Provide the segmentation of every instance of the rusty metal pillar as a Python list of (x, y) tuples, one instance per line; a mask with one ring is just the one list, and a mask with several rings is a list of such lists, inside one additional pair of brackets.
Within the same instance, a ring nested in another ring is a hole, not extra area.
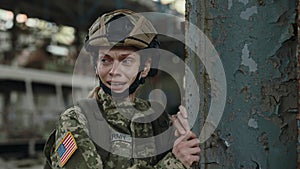
[(297, 169), (300, 169), (300, 56), (300, 38), (300, 17), (299, 13), (300, 9), (300, 0), (298, 2), (298, 16), (297, 20), (298, 36), (298, 63), (297, 61), (298, 72), (297, 76), (298, 82), (298, 107), (297, 122), (297, 126), (298, 130), (297, 135), (298, 142), (297, 143)]
[[(300, 151), (300, 125), (299, 104), (300, 90), (299, 85), (300, 61), (297, 57), (298, 34), (297, 27), (297, 18), (298, 0), (258, 0), (254, 1), (246, 0), (186, 0), (186, 20), (198, 26), (209, 38), (219, 54), (225, 70), (227, 82), (227, 97), (225, 110), (215, 133), (202, 145), (201, 162), (201, 169), (257, 169), (293, 169), (300, 165), (300, 159), (299, 155)], [(193, 72), (201, 89), (200, 95), (209, 99), (200, 101), (200, 109), (197, 124), (201, 129), (209, 108), (210, 86), (210, 78), (207, 74), (204, 66), (194, 53), (187, 50), (187, 64)], [(295, 92), (299, 89), (299, 93)]]

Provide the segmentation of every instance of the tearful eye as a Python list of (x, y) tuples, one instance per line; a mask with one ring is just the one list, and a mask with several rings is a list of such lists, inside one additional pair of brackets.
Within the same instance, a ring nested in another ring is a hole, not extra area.
[(100, 59), (101, 63), (108, 63), (108, 60), (106, 59), (101, 59), (101, 61)]
[(133, 59), (129, 58), (127, 58), (125, 59), (121, 62), (127, 65), (129, 65), (133, 63)]
[(112, 61), (113, 60), (108, 58), (102, 57), (104, 58), (100, 58), (100, 63), (105, 64), (110, 64)]
[(101, 59), (101, 62), (107, 62), (109, 60), (105, 59)]

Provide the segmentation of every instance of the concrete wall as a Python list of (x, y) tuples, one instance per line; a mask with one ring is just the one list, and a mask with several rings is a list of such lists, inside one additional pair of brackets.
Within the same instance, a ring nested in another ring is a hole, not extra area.
[[(297, 97), (298, 84), (297, 79), (297, 31), (296, 18), (298, 1), (294, 0), (186, 0), (186, 19), (199, 27), (209, 38), (219, 54), (225, 70), (227, 86), (227, 94), (225, 110), (217, 129), (209, 140), (202, 144), (201, 163), (201, 168), (211, 169), (294, 169), (297, 165), (297, 129), (296, 116), (298, 112)], [(186, 62), (196, 76), (201, 92), (200, 112), (193, 130), (199, 133), (209, 109), (210, 87), (209, 77), (204, 66), (193, 52), (188, 49)]]

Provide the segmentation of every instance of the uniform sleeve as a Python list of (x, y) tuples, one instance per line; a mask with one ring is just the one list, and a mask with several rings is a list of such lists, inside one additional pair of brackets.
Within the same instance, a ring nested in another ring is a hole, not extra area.
[[(61, 114), (60, 118), (56, 127), (55, 139), (55, 143), (50, 154), (51, 167), (55, 169), (56, 168), (71, 169), (102, 169), (103, 167), (100, 155), (97, 154), (96, 148), (92, 141), (88, 136), (87, 121), (85, 117), (81, 112), (81, 108), (74, 106)], [(77, 145), (77, 148), (73, 154), (69, 157), (67, 157), (67, 161), (62, 168), (61, 159), (59, 155), (59, 150), (57, 149), (64, 139), (68, 133), (71, 133)]]
[(165, 157), (156, 164), (155, 168), (158, 169), (185, 169), (186, 167), (174, 156), (172, 152), (169, 152)]
[(129, 168), (127, 169), (186, 169), (186, 167), (178, 160), (176, 158), (172, 153), (173, 152), (169, 152), (167, 155), (154, 166), (152, 166), (146, 165), (142, 163), (136, 164)]

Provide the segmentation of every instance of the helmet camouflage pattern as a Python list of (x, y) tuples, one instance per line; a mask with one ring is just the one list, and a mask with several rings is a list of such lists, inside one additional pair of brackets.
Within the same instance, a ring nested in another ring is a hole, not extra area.
[(85, 45), (88, 52), (94, 47), (105, 46), (131, 46), (136, 48), (141, 49), (149, 47), (152, 42), (156, 37), (157, 33), (151, 22), (142, 15), (129, 10), (121, 9), (122, 10), (117, 10), (103, 15), (96, 20), (89, 29), (88, 34), (86, 38)]

